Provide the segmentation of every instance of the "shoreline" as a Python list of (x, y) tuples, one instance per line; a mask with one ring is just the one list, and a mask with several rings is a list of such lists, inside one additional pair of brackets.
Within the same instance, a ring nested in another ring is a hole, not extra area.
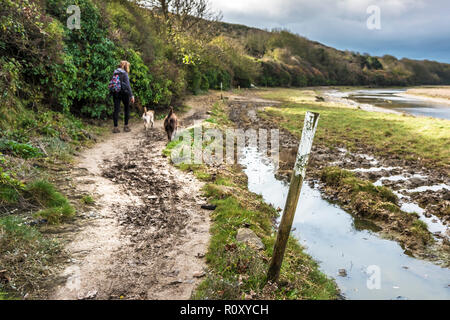
[[(406, 114), (408, 113), (398, 111), (393, 109), (389, 109), (380, 107), (370, 104), (365, 104), (359, 103), (344, 96), (341, 97), (333, 95), (333, 92), (329, 90), (325, 91), (320, 91), (325, 97), (326, 102), (338, 103), (343, 104), (352, 108), (370, 112), (376, 112), (392, 114)], [(336, 92), (341, 92), (340, 90)]]
[[(422, 100), (422, 101), (438, 103), (444, 104), (447, 106), (450, 106), (450, 100), (445, 98), (443, 98), (433, 97), (421, 94), (408, 93), (409, 90), (408, 89), (405, 93), (401, 93), (397, 94), (398, 96), (406, 98)], [(446, 107), (445, 106), (441, 106), (444, 107)]]

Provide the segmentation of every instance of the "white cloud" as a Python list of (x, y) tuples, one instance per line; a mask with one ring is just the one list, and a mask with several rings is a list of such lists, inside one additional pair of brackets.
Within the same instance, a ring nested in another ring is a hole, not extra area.
[[(225, 21), (263, 28), (283, 27), (312, 39), (343, 49), (349, 49), (374, 53), (378, 54), (382, 52), (393, 53), (401, 56), (424, 57), (450, 61), (450, 1), (444, 0), (324, 0), (317, 1), (309, 0), (282, 0), (278, 1), (262, 0), (212, 0), (213, 7), (223, 12)], [(378, 5), (381, 9), (381, 15), (382, 29), (378, 31), (368, 30), (366, 26), (366, 21), (368, 17), (366, 10), (369, 5)], [(447, 49), (447, 55), (443, 55)]]

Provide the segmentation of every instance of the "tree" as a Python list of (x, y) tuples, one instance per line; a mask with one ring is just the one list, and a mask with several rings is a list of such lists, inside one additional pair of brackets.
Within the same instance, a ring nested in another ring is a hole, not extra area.
[(213, 22), (221, 20), (222, 16), (220, 12), (219, 13), (212, 10), (209, 0), (136, 0), (137, 5), (150, 9), (152, 13), (162, 19), (163, 24), (170, 33), (174, 31), (179, 32), (186, 32), (200, 34), (208, 31), (203, 28)]

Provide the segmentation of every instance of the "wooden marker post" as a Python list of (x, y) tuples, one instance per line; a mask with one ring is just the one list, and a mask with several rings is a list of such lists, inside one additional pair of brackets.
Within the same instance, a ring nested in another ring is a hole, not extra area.
[(285, 251), (291, 230), (303, 182), (305, 177), (307, 165), (320, 115), (317, 113), (307, 112), (305, 116), (304, 128), (303, 128), (301, 140), (290, 184), (289, 192), (287, 198), (277, 237), (271, 262), (268, 272), (268, 281), (275, 282), (278, 280)]

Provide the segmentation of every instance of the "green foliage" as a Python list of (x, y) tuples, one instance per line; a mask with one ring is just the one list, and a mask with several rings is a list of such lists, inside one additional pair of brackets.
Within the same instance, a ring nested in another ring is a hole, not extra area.
[(333, 186), (339, 186), (343, 180), (343, 179), (355, 177), (354, 173), (351, 172), (347, 170), (343, 170), (337, 167), (326, 167), (321, 173), (321, 180), (327, 184)]
[(17, 179), (15, 173), (9, 170), (5, 169), (8, 164), (5, 158), (1, 152), (0, 154), (0, 204), (13, 204), (17, 203), (20, 197), (20, 192), (24, 190), (25, 187), (23, 183)]
[(81, 30), (64, 28), (65, 37), (63, 63), (59, 66), (53, 66), (54, 75), (53, 79), (62, 93), (58, 95), (58, 99), (64, 110), (71, 110), (77, 113), (96, 118), (111, 114), (111, 108), (107, 108), (108, 83), (119, 59), (115, 45), (107, 36), (107, 31), (97, 7), (89, 0), (70, 1), (66, 0), (47, 0), (46, 11), (58, 19), (62, 25), (66, 23), (67, 17), (66, 9), (70, 5), (78, 5), (82, 13)]
[(0, 151), (2, 152), (11, 154), (17, 157), (20, 157), (24, 159), (28, 159), (33, 158), (40, 157), (43, 155), (42, 153), (39, 149), (32, 146), (28, 144), (20, 143), (19, 143), (15, 141), (3, 139), (0, 139)]
[(17, 102), (16, 96), (18, 92), (22, 85), (21, 80), (22, 65), (14, 58), (9, 59), (3, 55), (0, 59), (0, 124), (4, 124), (9, 122), (13, 119), (16, 114)]

